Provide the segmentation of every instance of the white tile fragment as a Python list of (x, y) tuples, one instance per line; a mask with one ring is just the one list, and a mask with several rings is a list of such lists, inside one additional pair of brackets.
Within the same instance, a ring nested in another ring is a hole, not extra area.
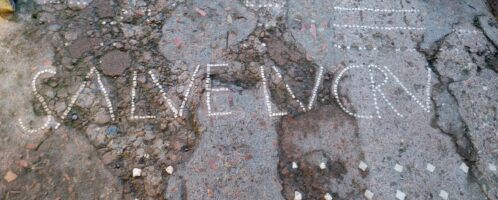
[(462, 163), (459, 168), (465, 173), (468, 173), (469, 167), (464, 163)]
[(296, 162), (292, 162), (292, 167), (293, 169), (297, 169), (298, 167), (297, 163)]
[(489, 170), (493, 171), (497, 171), (497, 169), (496, 165), (493, 164), (489, 164), (488, 166)]
[(132, 175), (134, 177), (140, 177), (142, 172), (143, 171), (139, 168), (133, 168)]
[(324, 199), (327, 200), (333, 200), (333, 197), (328, 193), (327, 192), (324, 196)]
[(396, 164), (394, 168), (396, 171), (401, 172), (403, 171), (403, 166), (402, 166), (398, 164)]
[(171, 166), (169, 166), (165, 169), (167, 173), (171, 175), (174, 171), (174, 168)]
[(326, 164), (323, 162), (321, 162), (319, 166), (321, 170), (327, 169), (326, 168)]
[(365, 171), (367, 169), (368, 165), (362, 161), (360, 161), (360, 163), (358, 167), (363, 171)]
[(302, 200), (302, 194), (300, 192), (296, 191), (295, 192), (294, 200)]
[(435, 170), (435, 166), (430, 163), (428, 163), (426, 167), (427, 170), (431, 172), (433, 172)]
[(406, 194), (399, 190), (397, 190), (396, 193), (396, 198), (400, 200), (404, 200), (406, 196)]
[(374, 193), (369, 190), (366, 190), (364, 194), (365, 197), (370, 200), (373, 198), (374, 194)]
[(446, 191), (442, 190), (441, 190), (439, 194), (439, 195), (442, 199), (447, 200), (448, 199), (448, 195), (449, 195)]

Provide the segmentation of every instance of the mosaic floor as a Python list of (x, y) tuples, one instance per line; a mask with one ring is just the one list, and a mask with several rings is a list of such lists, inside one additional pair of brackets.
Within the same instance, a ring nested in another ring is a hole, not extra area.
[(498, 199), (498, 23), (492, 3), (481, 1), (411, 1), (356, 0), (345, 1), (243, 0), (17, 0), (16, 11), (0, 22), (0, 91), (2, 111), (0, 117), (0, 175), (0, 196), (4, 199), (289, 199), (369, 199), (458, 199), (467, 200)]

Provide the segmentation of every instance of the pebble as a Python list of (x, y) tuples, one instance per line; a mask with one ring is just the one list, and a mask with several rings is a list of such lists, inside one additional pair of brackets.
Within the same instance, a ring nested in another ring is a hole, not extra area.
[(102, 157), (102, 159), (103, 163), (107, 165), (112, 163), (113, 162), (117, 159), (117, 156), (111, 152), (109, 152), (105, 153)]
[(88, 88), (89, 89), (84, 88), (80, 95), (80, 96), (75, 103), (80, 107), (85, 108), (89, 108), (93, 106), (96, 97), (92, 90)]
[(140, 177), (142, 174), (142, 170), (139, 168), (134, 168), (132, 172), (133, 177)]
[(297, 169), (298, 167), (297, 163), (296, 162), (292, 162), (292, 167), (293, 169)]
[(30, 144), (26, 144), (25, 148), (29, 150), (33, 150), (37, 148), (37, 145), (32, 143), (28, 143)]
[(459, 168), (465, 173), (468, 173), (469, 169), (469, 167), (464, 163), (462, 163)]
[(29, 164), (27, 160), (19, 160), (18, 163), (19, 166), (23, 168), (27, 168)]
[(71, 117), (72, 120), (78, 120), (78, 118), (79, 118), (77, 114), (72, 114)]
[(94, 119), (96, 124), (102, 125), (106, 124), (111, 121), (111, 117), (109, 116), (107, 111), (103, 110), (100, 110), (96, 115)]
[[(105, 75), (112, 76), (116, 76), (123, 75), (124, 71), (131, 66), (131, 59), (127, 52), (124, 52), (116, 50), (110, 52), (103, 56), (101, 65), (102, 67), (102, 71)], [(121, 45), (116, 43), (117, 46)]]
[(374, 193), (369, 190), (366, 190), (364, 194), (365, 197), (370, 200), (373, 199)]
[(140, 149), (137, 149), (136, 153), (137, 157), (140, 157), (138, 158), (144, 157), (145, 153), (145, 150), (142, 148), (138, 148)]
[(441, 190), (439, 194), (439, 198), (440, 197), (445, 200), (447, 200), (449, 196), (449, 193), (444, 190)]
[(17, 175), (13, 172), (9, 170), (4, 177), (4, 181), (5, 180), (10, 183), (11, 182), (17, 179)]
[(394, 168), (396, 171), (401, 173), (403, 170), (403, 166), (402, 166), (398, 164), (396, 164)]
[(119, 128), (115, 125), (111, 125), (107, 128), (106, 132), (108, 136), (112, 137), (116, 136), (119, 130)]
[(324, 197), (325, 200), (332, 200), (333, 199), (331, 195), (328, 193), (326, 193)]
[(59, 102), (56, 102), (55, 107), (55, 111), (59, 113), (62, 113), (65, 109), (67, 107), (65, 102), (61, 101), (57, 101)]
[(362, 161), (361, 161), (359, 165), (359, 168), (363, 171), (365, 171), (367, 169), (368, 165)]
[(300, 192), (296, 191), (295, 192), (294, 200), (302, 200), (302, 194)]
[(200, 14), (200, 15), (204, 17), (205, 16), (208, 14), (203, 10), (199, 8), (195, 8), (196, 12)]
[(404, 200), (406, 196), (406, 194), (399, 190), (397, 190), (396, 194), (396, 198), (400, 200)]
[(172, 166), (168, 166), (166, 169), (166, 172), (171, 175), (174, 171), (174, 168)]
[(57, 24), (53, 24), (49, 26), (48, 25), (48, 30), (52, 31), (53, 32), (59, 31), (61, 27), (61, 25)]

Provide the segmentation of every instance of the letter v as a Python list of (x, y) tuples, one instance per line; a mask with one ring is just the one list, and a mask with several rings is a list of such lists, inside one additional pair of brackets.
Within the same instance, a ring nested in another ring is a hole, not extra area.
[(292, 90), (288, 84), (283, 81), (283, 77), (280, 72), (276, 66), (272, 66), (273, 71), (275, 72), (278, 78), (282, 80), (282, 81), (285, 85), (287, 91), (291, 96), (299, 105), (301, 109), (305, 112), (311, 110), (315, 101), (316, 101), (317, 93), (322, 80), (324, 70), (324, 66), (320, 66), (319, 69), (317, 76), (315, 78), (315, 84), (313, 88), (312, 95), (309, 100), (307, 107), (297, 98)]

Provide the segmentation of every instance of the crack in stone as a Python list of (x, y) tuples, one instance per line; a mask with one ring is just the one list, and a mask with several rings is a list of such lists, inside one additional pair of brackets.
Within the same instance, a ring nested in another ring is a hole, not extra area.
[[(451, 35), (450, 33), (433, 43), (437, 47), (432, 52), (417, 50), (426, 57), (429, 67), (436, 75), (440, 84), (439, 88), (443, 90), (440, 94), (446, 92), (456, 104), (456, 105), (451, 108), (458, 114), (457, 118), (457, 122), (462, 124), (461, 130), (450, 130), (450, 132), (442, 127), (443, 125), (437, 122), (432, 125), (451, 138), (457, 149), (457, 153), (461, 156), (470, 169), (471, 181), (474, 181), (480, 185), (481, 190), (485, 195), (487, 194), (486, 190), (480, 182), (482, 179), (482, 174), (478, 171), (476, 166), (478, 153), (471, 137), (467, 123), (462, 118), (459, 109), (459, 102), (455, 95), (448, 87), (453, 83), (460, 82), (462, 81), (454, 81), (442, 75), (435, 66), (437, 62), (438, 56), (441, 51), (441, 47), (447, 37)], [(437, 107), (439, 101), (434, 97), (435, 90), (434, 89), (431, 99), (435, 107), (434, 110), (436, 120), (443, 122), (445, 120), (439, 120), (440, 115), (440, 111)]]

